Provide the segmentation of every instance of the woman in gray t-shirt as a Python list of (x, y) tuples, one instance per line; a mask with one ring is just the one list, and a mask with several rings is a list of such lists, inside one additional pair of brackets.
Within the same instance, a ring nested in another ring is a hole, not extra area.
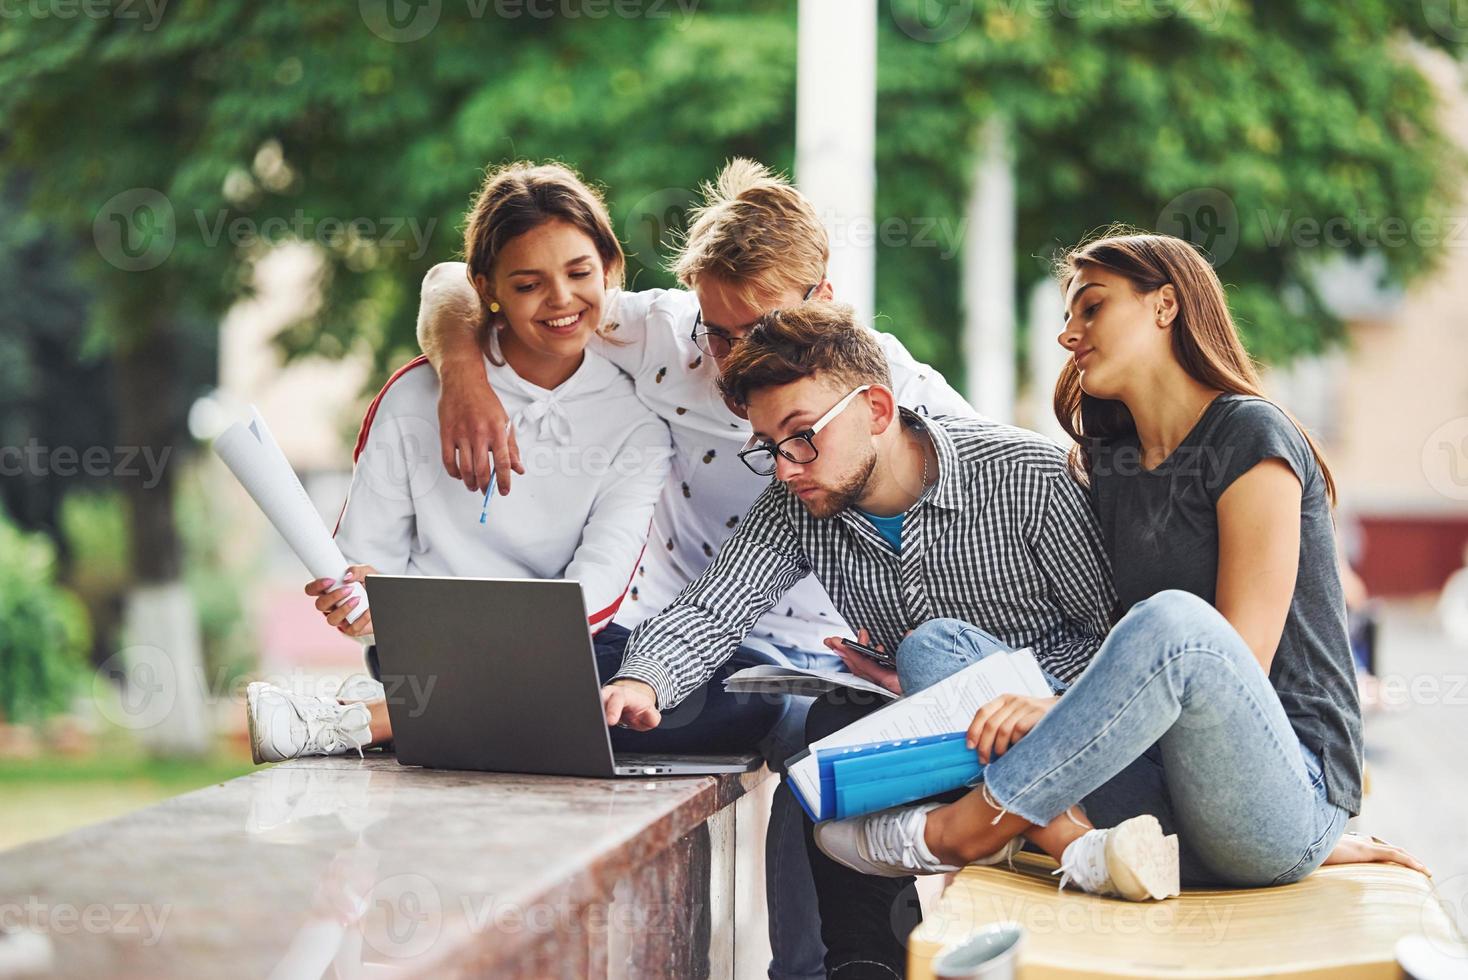
[(1088, 891), (1137, 899), (1169, 897), (1182, 883), (1263, 886), (1298, 881), (1324, 862), (1387, 861), (1422, 867), (1399, 849), (1342, 832), (1361, 802), (1361, 724), (1332, 531), (1333, 481), (1315, 445), (1289, 415), (1265, 399), (1211, 266), (1185, 241), (1165, 236), (1123, 233), (1073, 250), (1061, 270), (1067, 318), (1059, 341), (1073, 354), (1056, 387), (1056, 413), (1077, 444), (1072, 461), (1077, 478), (1089, 485), (1115, 576), (1118, 621), (1086, 670), (1060, 698), (1001, 696), (980, 709), (968, 733), (986, 767), (982, 786), (951, 805), (929, 804), (871, 815), (816, 834), (819, 845), (851, 867), (877, 875), (943, 871), (967, 863), (998, 860), (1022, 834), (1058, 859), (1067, 880)]

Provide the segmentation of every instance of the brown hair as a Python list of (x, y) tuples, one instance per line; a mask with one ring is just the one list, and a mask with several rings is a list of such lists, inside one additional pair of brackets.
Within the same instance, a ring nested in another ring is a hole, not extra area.
[(730, 355), (723, 360), (719, 386), (722, 393), (737, 404), (745, 405), (752, 391), (783, 385), (820, 373), (854, 387), (864, 384), (880, 384), (890, 388), (892, 383), (887, 359), (874, 333), (857, 323), (852, 306), (820, 301), (809, 301), (787, 309), (772, 311), (762, 316), (744, 339), (735, 345)]
[(737, 157), (729, 161), (714, 182), (703, 184), (704, 203), (690, 212), (691, 221), (681, 247), (672, 264), (672, 270), (682, 284), (693, 290), (701, 277), (712, 276), (728, 284), (744, 302), (758, 306), (763, 298), (790, 288), (805, 292), (825, 278), (830, 253), (828, 235), (812, 203), (783, 176), (752, 160)]
[[(1256, 366), (1240, 340), (1222, 286), (1212, 267), (1190, 243), (1176, 237), (1115, 228), (1098, 238), (1081, 244), (1058, 259), (1056, 269), (1062, 291), (1067, 292), (1076, 275), (1089, 266), (1104, 268), (1129, 280), (1136, 292), (1149, 293), (1171, 283), (1178, 294), (1178, 311), (1171, 327), (1171, 353), (1189, 376), (1209, 388), (1240, 395), (1264, 397)], [(1071, 451), (1071, 470), (1081, 482), (1088, 482), (1093, 449), (1102, 441), (1137, 434), (1134, 419), (1123, 401), (1093, 397), (1082, 390), (1079, 371), (1072, 360), (1063, 367), (1056, 385), (1053, 408), (1061, 426), (1077, 443)], [(1322, 454), (1310, 434), (1286, 411), (1313, 451), (1323, 476), (1331, 503), (1336, 499), (1336, 485)]]
[[(550, 221), (563, 220), (591, 238), (613, 287), (621, 285), (626, 262), (602, 197), (569, 168), (559, 163), (537, 164), (519, 161), (488, 170), (479, 194), (466, 219), (464, 253), (468, 277), (472, 285), (478, 275), (492, 281), (494, 263), (509, 241)], [(491, 318), (486, 308), (485, 322)]]

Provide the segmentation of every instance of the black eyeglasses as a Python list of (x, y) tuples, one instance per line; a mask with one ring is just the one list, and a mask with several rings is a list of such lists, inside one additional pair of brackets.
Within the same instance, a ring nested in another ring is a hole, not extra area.
[(737, 453), (739, 457), (750, 470), (761, 476), (772, 476), (777, 470), (777, 453), (793, 463), (807, 464), (815, 461), (819, 453), (813, 442), (814, 437), (821, 431), (849, 405), (857, 395), (871, 388), (869, 384), (856, 388), (844, 397), (811, 426), (776, 443), (765, 442)]
[[(704, 329), (705, 325), (700, 310), (696, 317), (691, 338), (700, 351), (705, 354), (720, 360), (729, 355), (743, 337), (731, 335), (726, 329), (710, 325), (708, 329)], [(819, 287), (820, 282), (809, 287), (802, 298), (802, 302), (807, 301)], [(739, 328), (742, 334), (747, 332), (759, 321), (755, 320)]]

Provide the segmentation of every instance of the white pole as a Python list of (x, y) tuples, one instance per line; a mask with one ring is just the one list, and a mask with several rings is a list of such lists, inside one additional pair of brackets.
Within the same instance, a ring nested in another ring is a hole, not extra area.
[(1008, 128), (1001, 119), (991, 118), (983, 124), (979, 136), (973, 186), (966, 215), (966, 232), (962, 266), (962, 300), (964, 312), (964, 347), (968, 400), (983, 415), (1001, 422), (1013, 421), (1016, 394), (1015, 361), (1015, 263), (1016, 221), (1015, 184)]
[(869, 323), (875, 310), (875, 144), (877, 21), (877, 0), (801, 0), (798, 17), (798, 71), (796, 125), (796, 180), (801, 190), (813, 201), (830, 234), (832, 252), (828, 272), (838, 300), (854, 305), (859, 317)]
[(1046, 277), (1036, 283), (1030, 293), (1027, 316), (1029, 342), (1027, 346), (1029, 373), (1026, 402), (1027, 416), (1023, 424), (1068, 448), (1072, 443), (1054, 416), (1053, 399), (1057, 379), (1070, 355), (1056, 342), (1063, 326), (1064, 300), (1054, 279)]

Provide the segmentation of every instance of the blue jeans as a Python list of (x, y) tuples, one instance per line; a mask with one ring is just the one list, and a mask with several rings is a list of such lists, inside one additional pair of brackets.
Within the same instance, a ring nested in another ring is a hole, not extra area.
[[(1314, 752), (1300, 744), (1268, 679), (1242, 638), (1211, 605), (1188, 593), (1168, 590), (1136, 605), (1113, 629), (1089, 666), (1039, 724), (984, 770), (990, 795), (1004, 808), (1038, 824), (1047, 824), (1071, 805), (1082, 804), (1094, 825), (1105, 828), (1142, 813), (1155, 814), (1167, 833), (1178, 833), (1182, 881), (1189, 885), (1260, 886), (1298, 881), (1317, 867), (1338, 841), (1349, 814), (1326, 800), (1320, 763)], [(907, 936), (922, 919), (910, 878), (879, 878), (858, 874), (830, 860), (816, 847), (807, 826), (807, 852), (815, 874), (831, 975), (846, 980), (902, 976)], [(933, 620), (914, 631), (897, 650), (898, 673), (905, 691), (916, 691), (1006, 646), (968, 623)], [(813, 740), (852, 722), (865, 712), (822, 698), (810, 715), (807, 735)], [(962, 791), (935, 798), (951, 803)]]
[[(1172, 589), (1137, 604), (1111, 632), (1084, 673), (1032, 731), (986, 768), (984, 779), (992, 799), (1005, 809), (1043, 826), (1078, 802), (1096, 826), (1107, 827), (1144, 812), (1157, 816), (1166, 833), (1178, 833), (1184, 884), (1258, 887), (1296, 882), (1318, 867), (1341, 836), (1350, 814), (1326, 799), (1321, 760), (1299, 741), (1264, 671), (1240, 635), (1214, 607), (1192, 594)], [(898, 651), (899, 673), (906, 659), (916, 677), (980, 658), (1003, 646), (969, 625), (944, 619), (923, 625)]]
[[(829, 652), (812, 653), (749, 637), (706, 685), (665, 714), (658, 728), (646, 733), (614, 728), (611, 732), (613, 748), (619, 751), (679, 754), (719, 754), (757, 750), (781, 779), (774, 796), (766, 844), (766, 887), (772, 961), (769, 967), (770, 980), (803, 980), (825, 976), (818, 907), (803, 835), (803, 815), (784, 781), (784, 762), (805, 747), (806, 717), (814, 698), (735, 694), (723, 691), (724, 678), (749, 666), (768, 664), (823, 669), (844, 669), (839, 657)], [(629, 633), (614, 623), (595, 635), (599, 676), (605, 681), (619, 669)]]

